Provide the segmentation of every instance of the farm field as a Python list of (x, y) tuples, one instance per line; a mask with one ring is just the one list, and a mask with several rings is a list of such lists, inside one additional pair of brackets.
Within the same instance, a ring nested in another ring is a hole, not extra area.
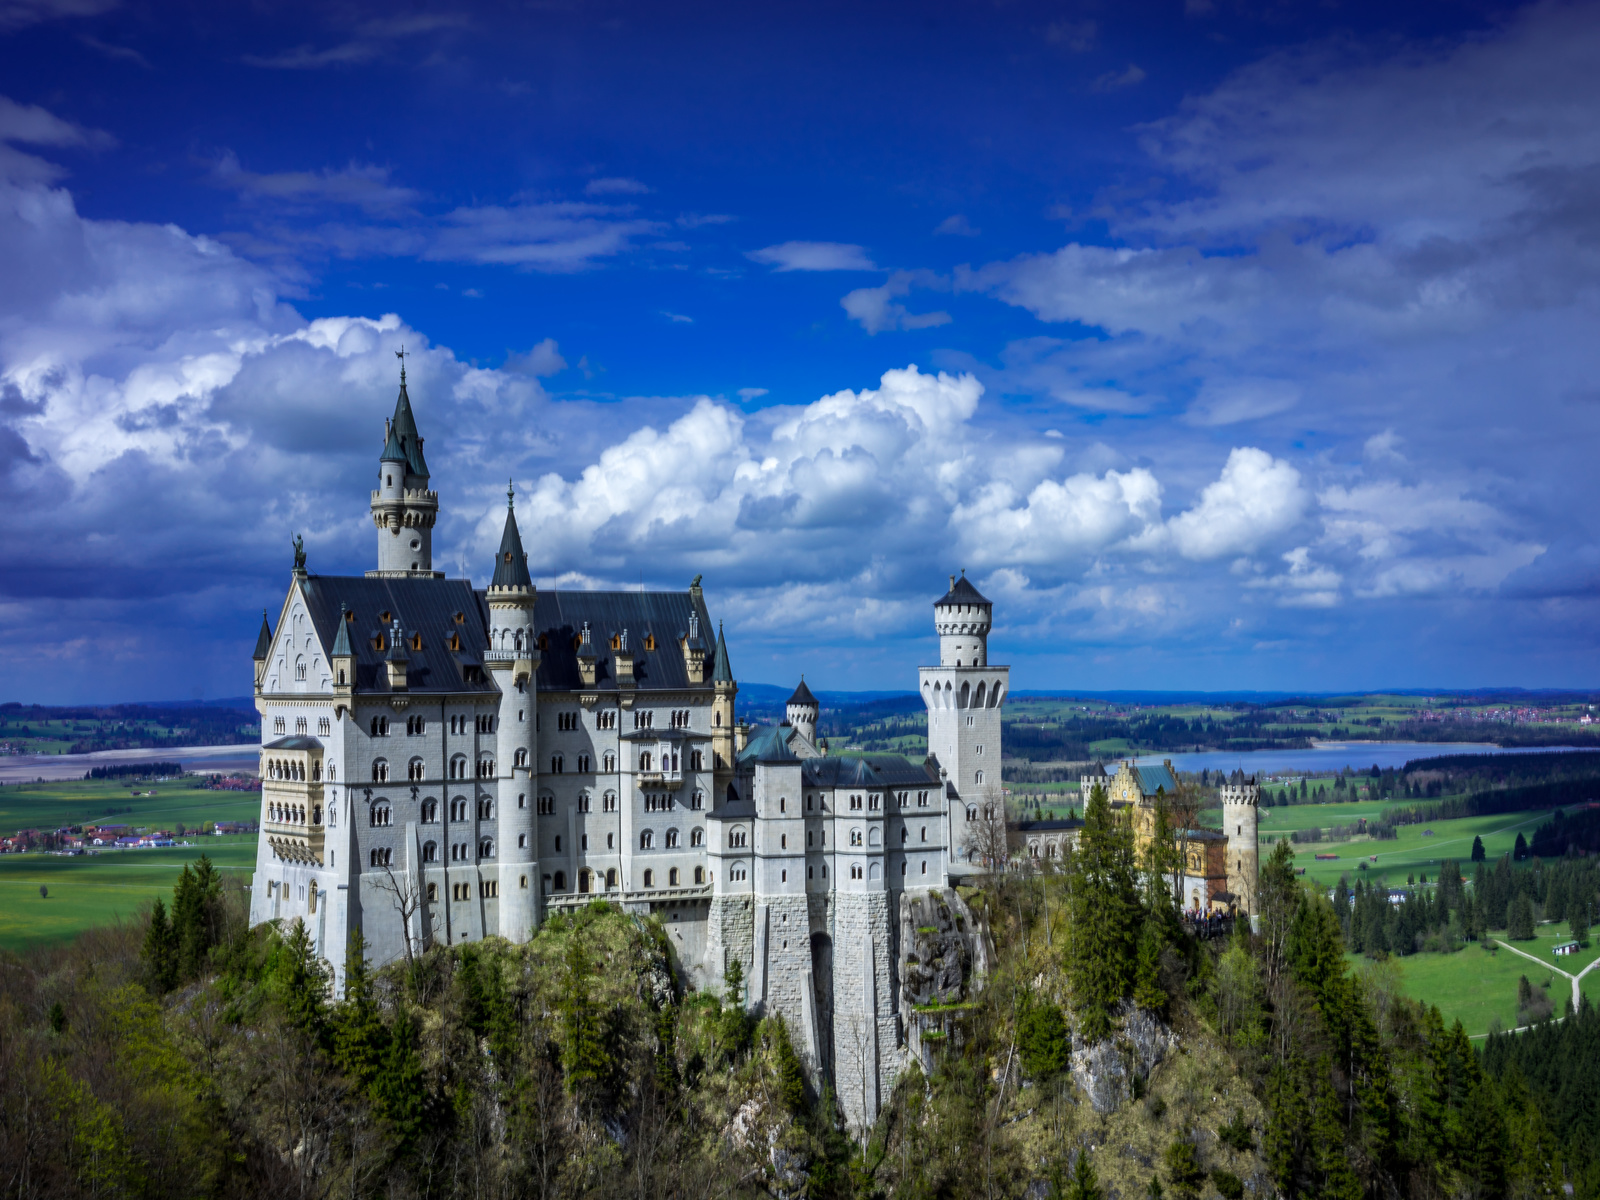
[[(207, 854), (221, 870), (249, 872), (255, 867), (256, 835), (195, 838), (196, 845), (166, 849), (116, 851), (69, 857), (34, 853), (0, 856), (0, 948), (16, 950), (28, 945), (68, 940), (86, 929), (133, 917), (158, 896), (170, 903), (171, 890), (184, 865)], [(48, 898), (38, 895), (41, 884), (48, 888)]]
[[(259, 814), (260, 793), (207, 790), (193, 785), (192, 781), (129, 785), (117, 780), (78, 780), (0, 786), (0, 834), (30, 828), (49, 829), (92, 822), (168, 828), (181, 821), (186, 827), (197, 827), (205, 822), (254, 820)], [(155, 794), (135, 796), (134, 792)]]
[[(1297, 867), (1306, 867), (1306, 879), (1331, 888), (1343, 874), (1354, 884), (1362, 861), (1368, 861), (1368, 870), (1359, 875), (1394, 886), (1404, 886), (1408, 875), (1425, 873), (1434, 878), (1443, 859), (1454, 858), (1462, 864), (1462, 875), (1470, 877), (1474, 866), (1469, 862), (1473, 838), (1481, 835), (1490, 863), (1513, 849), (1518, 832), (1530, 837), (1535, 829), (1550, 818), (1554, 809), (1533, 812), (1490, 815), (1399, 827), (1397, 840), (1378, 841), (1368, 838), (1345, 842), (1304, 843), (1294, 846)], [(1264, 854), (1276, 838), (1266, 838), (1265, 833), (1288, 832), (1287, 824), (1280, 830), (1264, 829), (1262, 844)], [(1336, 860), (1316, 861), (1314, 854), (1338, 854)], [(1347, 807), (1357, 809), (1364, 806), (1327, 806), (1322, 808)], [(1433, 836), (1423, 836), (1430, 829)]]
[[(1452, 954), (1423, 953), (1390, 960), (1398, 965), (1407, 997), (1438, 1007), (1447, 1025), (1459, 1017), (1469, 1036), (1482, 1037), (1496, 1019), (1505, 1030), (1515, 1027), (1518, 981), (1524, 974), (1537, 989), (1549, 980), (1548, 992), (1558, 1016), (1563, 1012), (1571, 993), (1569, 981), (1553, 969), (1541, 970), (1539, 966), (1502, 946), (1491, 953), (1474, 944)], [(1556, 961), (1551, 952), (1553, 945), (1568, 939), (1565, 924), (1540, 925), (1534, 941), (1510, 943), (1524, 952), (1573, 975), (1600, 956), (1600, 943), (1593, 942), (1578, 954)], [(1600, 1002), (1600, 968), (1581, 980), (1582, 992)], [(1350, 955), (1352, 966), (1359, 971), (1365, 966), (1365, 959)]]

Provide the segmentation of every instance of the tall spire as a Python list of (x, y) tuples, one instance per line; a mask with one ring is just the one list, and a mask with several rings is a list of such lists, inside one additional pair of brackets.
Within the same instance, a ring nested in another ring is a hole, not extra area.
[[(407, 353), (403, 347), (395, 353), (401, 360), (400, 385), (394, 415), (391, 422), (391, 439), (397, 442), (404, 455), (410, 474), (427, 479), (429, 472), (423, 454), (422, 439), (419, 435), (408, 393), (404, 360)], [(385, 459), (391, 457), (386, 447)]]
[(254, 660), (259, 662), (268, 659), (271, 647), (272, 635), (267, 616), (267, 611), (263, 609), (261, 628), (253, 656)]
[(721, 622), (720, 621), (714, 657), (712, 679), (714, 683), (723, 682), (734, 682), (730, 664), (727, 646)]
[(500, 547), (495, 562), (495, 571), (490, 585), (491, 589), (532, 589), (532, 582), (528, 570), (514, 511), (514, 489), (508, 485), (508, 509)]

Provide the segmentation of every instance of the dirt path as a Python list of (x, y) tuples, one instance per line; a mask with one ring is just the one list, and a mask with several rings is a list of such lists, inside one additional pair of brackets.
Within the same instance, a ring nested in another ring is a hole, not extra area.
[(1580, 982), (1583, 976), (1600, 964), (1599, 958), (1574, 975), (1537, 957), (1515, 947), (1499, 939), (1493, 939), (1497, 944), (1535, 963), (1567, 978), (1571, 983), (1573, 1008), (1578, 1008), (1580, 1001)]

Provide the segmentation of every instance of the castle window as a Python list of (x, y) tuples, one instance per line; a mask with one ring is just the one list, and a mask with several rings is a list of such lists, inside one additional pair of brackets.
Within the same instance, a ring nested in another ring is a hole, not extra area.
[(858, 879), (862, 878), (862, 869), (860, 865), (852, 865), (851, 870), (851, 879)]
[(438, 898), (438, 885), (434, 883), (427, 884), (427, 899), (429, 903), (436, 903)]
[(418, 758), (413, 758), (408, 765), (408, 780), (413, 781), (421, 781), (424, 777), (424, 763), (422, 759)]
[(437, 844), (431, 840), (423, 844), (422, 853), (422, 858), (425, 863), (432, 863), (437, 861)]
[(607, 791), (603, 797), (603, 812), (615, 812), (617, 809), (617, 798), (615, 792)]
[(563, 773), (564, 765), (564, 758), (560, 755), (554, 755), (551, 761), (551, 772), (555, 774), (559, 774)]
[(325, 737), (331, 735), (331, 724), (329, 718), (324, 717), (318, 719), (318, 734)]
[(646, 829), (641, 832), (640, 837), (640, 849), (651, 849), (653, 846), (653, 831)]
[(665, 837), (665, 846), (669, 848), (678, 848), (680, 836), (678, 829), (674, 828), (667, 831)]
[(901, 873), (903, 877), (907, 875), (907, 868), (908, 864), (902, 861), (901, 866)]
[(546, 794), (538, 796), (537, 806), (537, 810), (540, 815), (553, 815), (554, 803), (554, 796)]
[(690, 834), (690, 843), (691, 847), (699, 847), (704, 845), (704, 831), (699, 828), (693, 828)]
[(466, 778), (466, 760), (464, 756), (456, 756), (451, 760), (449, 776), (452, 779), (462, 779)]
[(479, 799), (477, 807), (479, 820), (485, 820), (492, 819), (493, 815), (493, 804), (492, 800), (486, 799)]
[(296, 666), (296, 677), (297, 681), (306, 681), (307, 666), (303, 659), (297, 659)]
[(780, 849), (786, 849), (786, 834), (780, 834)]
[(372, 765), (372, 782), (386, 782), (388, 779), (388, 765), (384, 759), (376, 759)]
[(733, 848), (738, 848), (746, 846), (747, 842), (747, 833), (743, 828), (735, 827), (729, 831), (729, 846)]
[(590, 774), (591, 762), (590, 756), (586, 754), (580, 754), (577, 759), (577, 769), (580, 774)]
[(617, 885), (617, 870), (614, 868), (608, 868), (605, 875), (605, 885), (608, 890), (615, 889)]
[(690, 769), (696, 771), (703, 770), (703, 753), (697, 750), (690, 753)]
[(975, 772), (975, 785), (981, 785), (984, 783), (984, 772), (980, 770)]
[(901, 828), (902, 840), (902, 844), (905, 844), (909, 839), (909, 830), (905, 828)]
[(969, 805), (967, 809), (967, 820), (970, 822), (974, 822), (978, 819), (977, 812), (977, 807), (974, 805)]
[(926, 826), (922, 826), (920, 832), (920, 840), (925, 843), (928, 839)]
[(382, 827), (391, 825), (391, 810), (387, 803), (379, 802), (370, 809), (369, 818), (371, 827)]
[(565, 872), (557, 870), (554, 876), (554, 886), (556, 891), (565, 891), (567, 884)]
[(495, 766), (492, 758), (485, 757), (478, 760), (478, 778), (493, 778), (495, 774)]
[(421, 822), (425, 824), (437, 823), (438, 817), (438, 805), (437, 800), (430, 798), (423, 801), (421, 808)]
[(690, 809), (697, 810), (702, 810), (704, 806), (704, 793), (699, 789), (692, 791)]
[(919, 791), (917, 801), (918, 807), (925, 807), (928, 802), (928, 792), (924, 791)]
[(669, 873), (668, 884), (675, 887), (679, 885), (680, 879), (680, 873), (678, 868), (674, 867), (669, 869)]
[(591, 796), (586, 792), (579, 794), (577, 802), (577, 811), (581, 813), (587, 813), (591, 811)]
[(855, 846), (859, 846), (863, 844), (863, 834), (861, 828), (853, 828), (850, 833), (850, 845)]
[(705, 881), (705, 870), (703, 866), (696, 866), (694, 869), (694, 883), (697, 885), (703, 885)]
[(604, 773), (614, 773), (616, 769), (616, 757), (613, 753), (607, 752), (603, 757), (603, 769)]
[(654, 886), (653, 870), (647, 869), (643, 873), (643, 887), (650, 888)]
[(369, 865), (374, 868), (392, 866), (392, 849), (386, 848), (373, 848), (369, 853)]
[(286, 732), (286, 723), (284, 717), (278, 717), (274, 719), (274, 733), (281, 735)]
[(494, 857), (494, 847), (492, 839), (482, 839), (479, 845), (479, 857), (485, 859)]

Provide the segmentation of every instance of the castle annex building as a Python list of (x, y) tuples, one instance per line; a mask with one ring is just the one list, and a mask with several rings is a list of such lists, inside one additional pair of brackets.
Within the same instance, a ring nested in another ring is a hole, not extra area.
[(933, 605), (940, 663), (918, 670), (929, 721), (929, 757), (828, 757), (818, 745), (818, 704), (802, 680), (778, 726), (752, 727), (740, 720), (729, 648), (696, 579), (684, 592), (553, 592), (533, 586), (510, 497), (502, 539), (485, 588), (432, 569), (432, 532), (439, 510), (403, 374), (369, 502), (378, 540), (376, 568), (357, 577), (310, 574), (301, 548), (275, 628), (265, 617), (254, 653), (256, 703), (262, 719), (262, 833), (252, 892), (252, 921), (302, 918), (322, 955), (340, 975), (350, 932), (360, 928), (376, 965), (431, 945), (498, 937), (525, 942), (549, 913), (604, 897), (633, 912), (659, 914), (694, 984), (716, 988), (734, 960), (742, 964), (749, 1007), (783, 1015), (808, 1066), (830, 1077), (853, 1123), (873, 1120), (905, 1057), (912, 998), (906, 955), (928, 909), (965, 911), (949, 882), (970, 860), (968, 831), (1001, 809), (1001, 719), (1009, 672), (986, 661), (993, 606), (962, 576)]

